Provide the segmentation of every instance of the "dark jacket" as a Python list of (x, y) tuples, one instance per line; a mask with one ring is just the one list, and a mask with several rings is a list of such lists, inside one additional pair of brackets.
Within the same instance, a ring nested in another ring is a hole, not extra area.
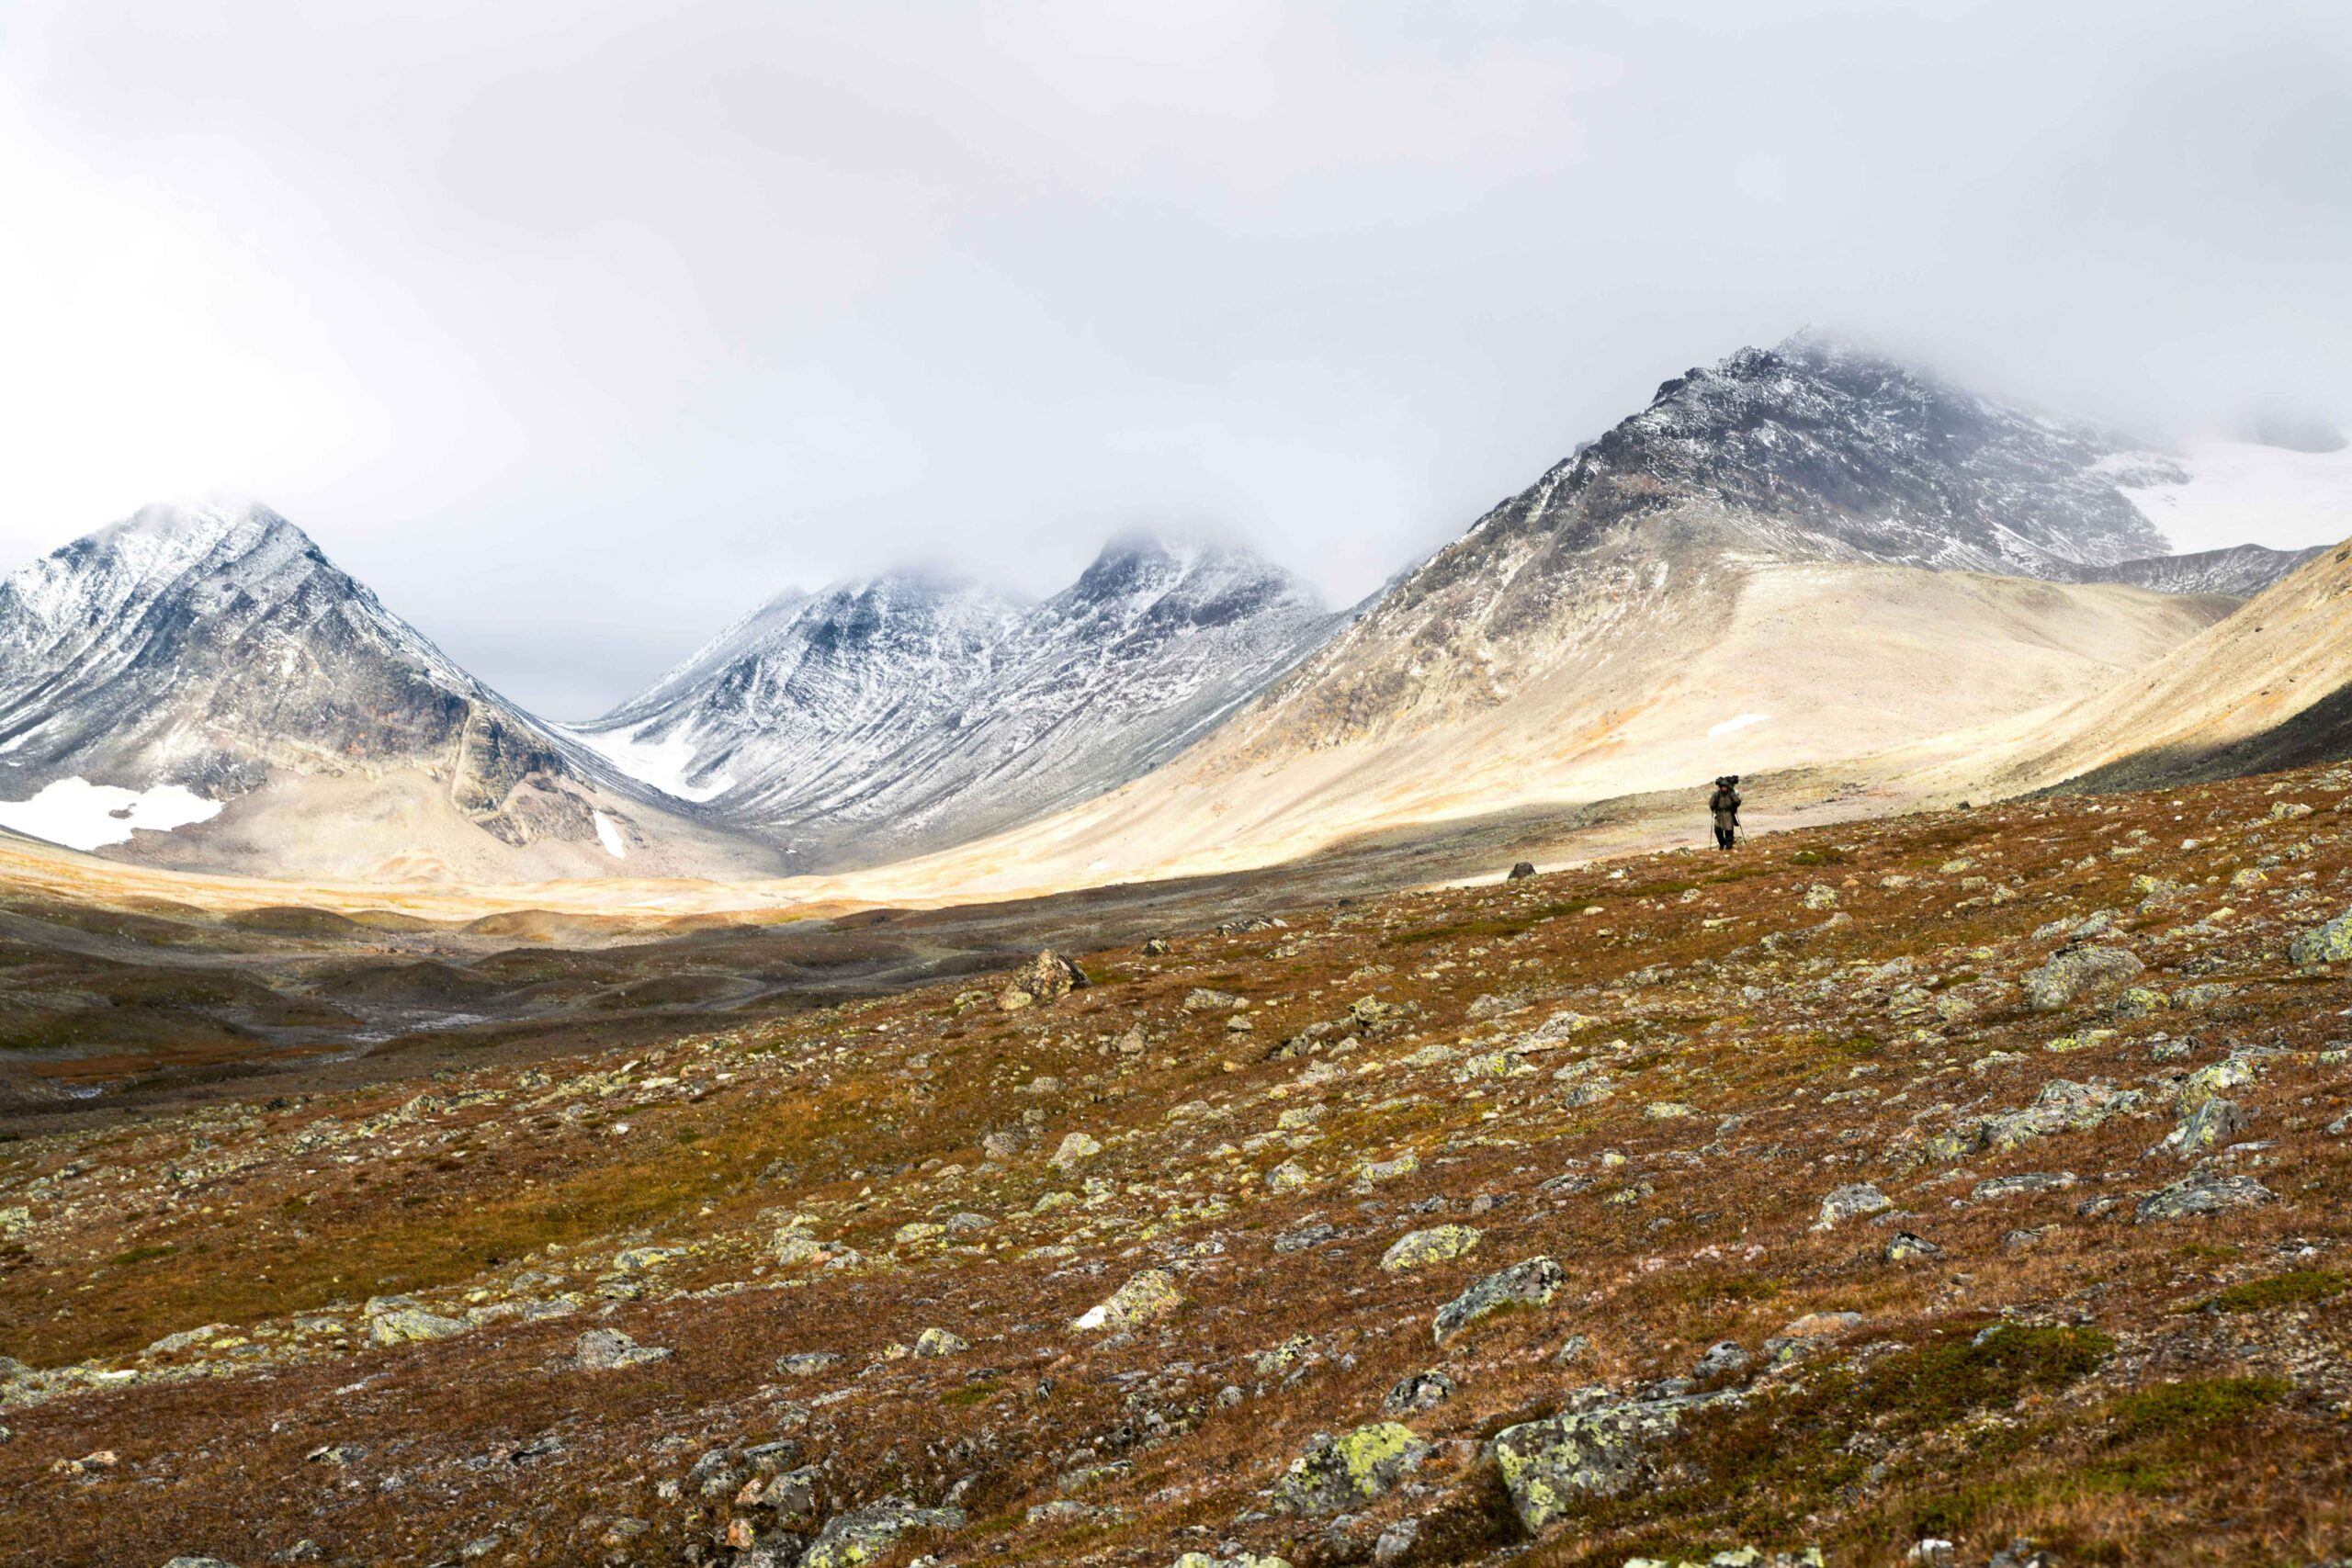
[(1727, 786), (1719, 786), (1710, 799), (1709, 808), (1716, 827), (1725, 829), (1737, 827), (1737, 813), (1743, 800), (1737, 791)]

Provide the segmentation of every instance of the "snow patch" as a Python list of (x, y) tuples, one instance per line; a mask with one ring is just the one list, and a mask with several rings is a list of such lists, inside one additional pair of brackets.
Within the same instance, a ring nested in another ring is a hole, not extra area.
[(2236, 441), (2209, 441), (2194, 445), (2182, 463), (2191, 476), (2186, 483), (2118, 487), (2121, 493), (2166, 536), (2177, 552), (2187, 553), (2253, 543), (2280, 549), (2335, 544), (2352, 535), (2352, 447), (2331, 453), (2306, 453)]
[(628, 857), (626, 844), (618, 829), (605, 814), (595, 810), (592, 815), (598, 838), (606, 852), (616, 860), (624, 860)]
[(212, 818), (221, 811), (221, 803), (202, 798), (180, 784), (159, 785), (142, 792), (117, 786), (92, 784), (77, 775), (51, 783), (27, 801), (0, 801), (0, 827), (77, 850), (88, 851), (130, 840), (135, 829), (166, 831)]
[(1710, 727), (1706, 733), (1710, 739), (1736, 732), (1758, 723), (1767, 722), (1771, 716), (1758, 713), (1746, 713)]
[(662, 721), (656, 717), (626, 729), (599, 732), (567, 728), (568, 737), (589, 748), (628, 775), (684, 801), (704, 803), (734, 787), (732, 775), (723, 774), (698, 785), (687, 779), (695, 761), (696, 744), (684, 726), (659, 741), (642, 739), (644, 731)]

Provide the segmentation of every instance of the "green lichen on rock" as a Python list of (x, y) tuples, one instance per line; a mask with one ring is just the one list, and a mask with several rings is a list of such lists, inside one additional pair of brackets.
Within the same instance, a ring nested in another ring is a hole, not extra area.
[(1407, 1271), (1463, 1256), (1476, 1247), (1482, 1234), (1476, 1228), (1459, 1224), (1445, 1224), (1409, 1232), (1391, 1246), (1381, 1259), (1380, 1269), (1393, 1272)]
[(1565, 1272), (1547, 1256), (1527, 1259), (1482, 1278), (1436, 1313), (1434, 1328), (1435, 1339), (1441, 1345), (1475, 1323), (1500, 1312), (1515, 1308), (1538, 1307), (1549, 1304), (1566, 1283)]
[(2290, 944), (2290, 958), (2300, 967), (2352, 960), (2352, 910), (2299, 935)]
[(1690, 1412), (1708, 1402), (1705, 1397), (1685, 1397), (1613, 1404), (1510, 1427), (1496, 1436), (1491, 1447), (1498, 1471), (1521, 1524), (1531, 1534), (1540, 1534), (1585, 1500), (1622, 1496), (1651, 1478), (1657, 1450), (1674, 1436)]
[(1402, 1424), (1391, 1421), (1365, 1426), (1339, 1436), (1321, 1435), (1291, 1466), (1275, 1486), (1272, 1506), (1278, 1512), (1291, 1514), (1334, 1513), (1362, 1505), (1385, 1494), (1432, 1453), (1432, 1448)]
[(1136, 1274), (1104, 1301), (1074, 1320), (1073, 1326), (1081, 1330), (1130, 1327), (1173, 1313), (1183, 1303), (1173, 1276), (1165, 1270), (1152, 1269)]
[(798, 1560), (797, 1568), (857, 1568), (884, 1555), (901, 1536), (916, 1529), (952, 1531), (965, 1527), (966, 1516), (959, 1508), (925, 1509), (897, 1500), (887, 1500), (831, 1518)]
[(2144, 966), (2135, 955), (2120, 948), (2085, 946), (2063, 950), (2024, 978), (2023, 987), (2029, 1001), (2038, 1010), (2053, 1011), (2121, 989), (2143, 972)]

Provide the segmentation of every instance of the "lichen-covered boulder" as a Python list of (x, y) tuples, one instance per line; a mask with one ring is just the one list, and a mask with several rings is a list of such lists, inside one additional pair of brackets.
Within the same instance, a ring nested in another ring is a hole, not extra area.
[(934, 1326), (923, 1328), (913, 1345), (913, 1354), (918, 1357), (930, 1358), (951, 1356), (961, 1353), (970, 1348), (968, 1342), (954, 1333)]
[(2256, 1058), (2234, 1052), (2230, 1056), (2190, 1072), (2181, 1081), (2175, 1093), (2175, 1108), (2187, 1115), (2209, 1100), (2225, 1095), (2229, 1090), (2255, 1084), (2260, 1069)]
[(1476, 1227), (1450, 1224), (1409, 1232), (1392, 1245), (1384, 1255), (1379, 1266), (1385, 1271), (1402, 1272), (1458, 1258), (1476, 1248), (1482, 1235)]
[(1825, 1196), (1820, 1203), (1815, 1229), (1826, 1230), (1847, 1219), (1867, 1216), (1892, 1209), (1892, 1201), (1872, 1183), (1856, 1183), (1837, 1188)]
[(2134, 954), (2119, 948), (2085, 946), (2064, 949), (2025, 977), (2023, 985), (2029, 1001), (2038, 1010), (2053, 1011), (2120, 990), (2142, 974), (2145, 967)]
[(1312, 1178), (1306, 1168), (1295, 1160), (1286, 1160), (1268, 1172), (1264, 1182), (1270, 1191), (1280, 1194), (1301, 1190), (1311, 1184)]
[(2276, 1196), (2254, 1176), (2199, 1173), (2186, 1178), (2143, 1198), (2135, 1208), (2135, 1224), (2201, 1216), (2237, 1209), (2249, 1208), (2274, 1201)]
[(1682, 1396), (1668, 1399), (1612, 1404), (1507, 1427), (1492, 1439), (1491, 1453), (1521, 1525), (1532, 1534), (1541, 1533), (1583, 1498), (1621, 1496), (1648, 1481), (1657, 1470), (1656, 1451), (1676, 1434), (1688, 1412), (1706, 1403), (1709, 1396)]
[(1334, 1513), (1365, 1504), (1385, 1494), (1434, 1450), (1404, 1425), (1391, 1421), (1360, 1427), (1340, 1436), (1319, 1435), (1277, 1483), (1272, 1502), (1274, 1511), (1295, 1515)]
[(2183, 1160), (2191, 1160), (2211, 1153), (2233, 1142), (2247, 1124), (2250, 1117), (2236, 1102), (2219, 1097), (2205, 1100), (2181, 1124), (2173, 1135), (2176, 1155)]
[(1048, 1163), (1057, 1169), (1069, 1169), (1100, 1154), (1102, 1146), (1099, 1141), (1084, 1132), (1072, 1132), (1062, 1139)]
[(798, 1568), (856, 1568), (883, 1555), (902, 1536), (913, 1530), (954, 1530), (963, 1529), (967, 1516), (958, 1508), (924, 1509), (896, 1499), (888, 1499), (831, 1518), (798, 1559)]
[(1011, 977), (997, 998), (1000, 1010), (1010, 1011), (1056, 1000), (1091, 984), (1087, 976), (1076, 964), (1049, 949), (1041, 951), (1031, 963)]
[(1072, 1326), (1081, 1330), (1130, 1327), (1172, 1314), (1183, 1302), (1173, 1276), (1165, 1270), (1148, 1269), (1136, 1275), (1108, 1298), (1074, 1320)]
[(365, 1308), (368, 1338), (372, 1344), (384, 1347), (444, 1338), (466, 1332), (471, 1325), (464, 1320), (447, 1317), (429, 1312), (405, 1297), (373, 1298)]
[(2352, 911), (2348, 911), (2322, 925), (2299, 934), (2290, 944), (2290, 958), (2300, 967), (2352, 960)]
[(1476, 1322), (1508, 1309), (1547, 1306), (1566, 1284), (1566, 1274), (1552, 1258), (1541, 1257), (1522, 1261), (1480, 1279), (1435, 1314), (1435, 1341), (1441, 1345)]

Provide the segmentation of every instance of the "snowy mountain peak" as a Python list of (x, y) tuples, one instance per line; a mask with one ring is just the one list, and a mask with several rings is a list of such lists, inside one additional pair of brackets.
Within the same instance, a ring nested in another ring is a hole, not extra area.
[(575, 734), (615, 764), (728, 820), (786, 836), (816, 864), (845, 853), (869, 859), (953, 841), (1102, 793), (1164, 760), (1305, 655), (1336, 623), (1305, 585), (1246, 550), (1148, 534), (1115, 538), (1071, 585), (1036, 604), (937, 571), (905, 570), (778, 600), (736, 625), (646, 693)]

